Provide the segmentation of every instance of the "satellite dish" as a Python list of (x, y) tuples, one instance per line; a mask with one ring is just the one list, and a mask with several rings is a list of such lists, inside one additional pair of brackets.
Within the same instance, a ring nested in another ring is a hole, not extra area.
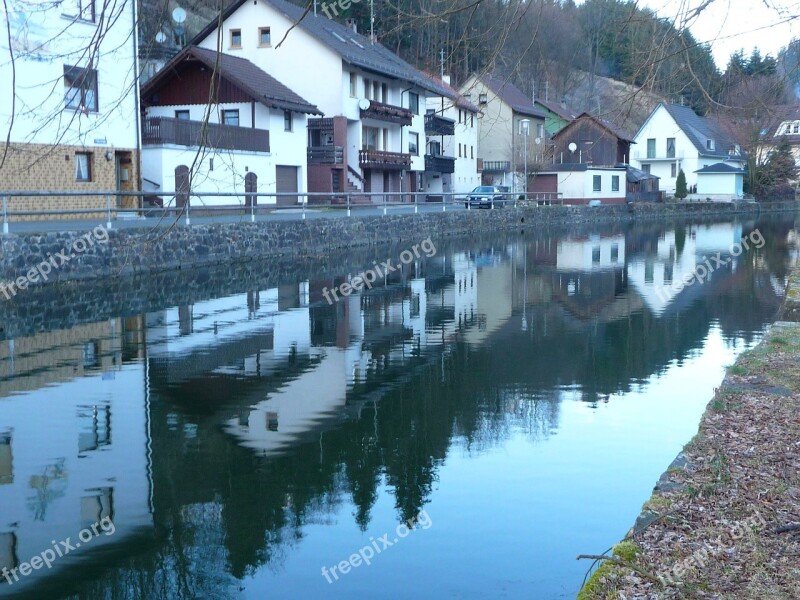
[(535, 140), (534, 139), (536, 145), (540, 145), (542, 142), (542, 138), (538, 137), (536, 137)]
[(574, 153), (577, 149), (577, 145), (573, 142), (574, 143), (570, 143), (568, 147), (570, 151)]
[(361, 110), (367, 110), (370, 106), (370, 101), (367, 99), (360, 99), (358, 105)]
[(178, 7), (173, 10), (172, 15), (173, 20), (178, 23), (183, 23), (186, 19), (187, 13), (182, 7)]
[(165, 42), (167, 38), (164, 32), (160, 31), (156, 34), (155, 39), (155, 41), (160, 44), (164, 43)]

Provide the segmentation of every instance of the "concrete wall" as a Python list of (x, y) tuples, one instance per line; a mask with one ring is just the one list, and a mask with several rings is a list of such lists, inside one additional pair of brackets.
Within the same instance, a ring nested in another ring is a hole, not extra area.
[[(592, 200), (600, 200), (605, 203), (624, 203), (626, 196), (626, 171), (622, 169), (588, 169), (584, 171), (558, 172), (558, 191), (565, 203), (575, 204), (580, 203), (587, 203)], [(599, 192), (594, 192), (594, 176), (601, 176), (601, 188)], [(613, 177), (618, 177), (618, 191), (612, 191), (612, 181)]]

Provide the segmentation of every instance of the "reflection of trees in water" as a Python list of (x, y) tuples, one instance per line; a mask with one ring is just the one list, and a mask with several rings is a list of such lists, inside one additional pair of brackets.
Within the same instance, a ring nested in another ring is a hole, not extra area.
[[(770, 274), (784, 278), (792, 248), (783, 242), (790, 228), (782, 221), (758, 223), (767, 244), (762, 251), (740, 257), (736, 271), (725, 269), (679, 314), (657, 317), (644, 309), (608, 322), (576, 318), (555, 302), (528, 305), (529, 330), (522, 332), (517, 321), (499, 329), (478, 348), (455, 339), (444, 352), (419, 350), (400, 364), (391, 364), (391, 343), (379, 338), (368, 347), (375, 360), (348, 394), (348, 405), (358, 417), (341, 422), (283, 456), (265, 459), (238, 445), (219, 428), (220, 417), (208, 403), (196, 404), (198, 389), (228, 389), (228, 397), (237, 397), (237, 381), (211, 374), (199, 386), (191, 385), (169, 390), (169, 401), (158, 398), (166, 390), (154, 389), (152, 405), (154, 516), (161, 537), (154, 546), (129, 558), (83, 588), (80, 598), (142, 597), (175, 599), (236, 597), (238, 580), (261, 568), (279, 570), (294, 546), (302, 541), (305, 525), (332, 522), (346, 504), (353, 503), (353, 521), (365, 532), (383, 484), (394, 496), (398, 522), (415, 516), (431, 498), (440, 468), (454, 443), (473, 453), (485, 452), (519, 431), (534, 440), (544, 438), (558, 425), (560, 389), (577, 389), (590, 401), (601, 401), (609, 395), (628, 391), (699, 348), (715, 322), (729, 341), (749, 336), (775, 315), (780, 299), (768, 282)], [(196, 424), (199, 443), (187, 444), (182, 432), (184, 423)], [(638, 232), (637, 243), (644, 247), (651, 243), (648, 231)], [(168, 426), (167, 416), (178, 412), (178, 426)], [(664, 228), (653, 227), (652, 236), (660, 235)]]

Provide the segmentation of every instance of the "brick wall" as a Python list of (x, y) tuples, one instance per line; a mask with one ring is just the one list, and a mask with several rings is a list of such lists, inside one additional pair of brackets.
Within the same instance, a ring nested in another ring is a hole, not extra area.
[[(128, 189), (138, 190), (138, 151), (105, 147), (57, 146), (38, 144), (12, 144), (0, 173), (0, 190), (19, 191), (104, 191), (116, 189), (116, 160), (106, 160), (106, 152), (130, 152), (131, 159)], [(103, 196), (62, 196), (58, 197), (9, 197), (9, 211), (80, 209), (98, 208), (105, 212), (106, 200)], [(75, 154), (82, 152), (90, 153), (91, 181), (76, 181)], [(72, 216), (35, 217), (36, 218), (102, 218), (106, 212)], [(136, 198), (120, 199), (126, 207), (136, 207)], [(30, 220), (34, 217), (14, 216), (11, 221)], [(117, 206), (117, 198), (112, 198), (112, 206)]]

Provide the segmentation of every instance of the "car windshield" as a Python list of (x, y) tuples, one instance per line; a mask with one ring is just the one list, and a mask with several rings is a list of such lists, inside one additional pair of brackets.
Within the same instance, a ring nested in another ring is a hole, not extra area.
[(479, 187), (474, 188), (473, 193), (492, 193), (494, 190), (494, 188), (490, 186), (479, 186)]

